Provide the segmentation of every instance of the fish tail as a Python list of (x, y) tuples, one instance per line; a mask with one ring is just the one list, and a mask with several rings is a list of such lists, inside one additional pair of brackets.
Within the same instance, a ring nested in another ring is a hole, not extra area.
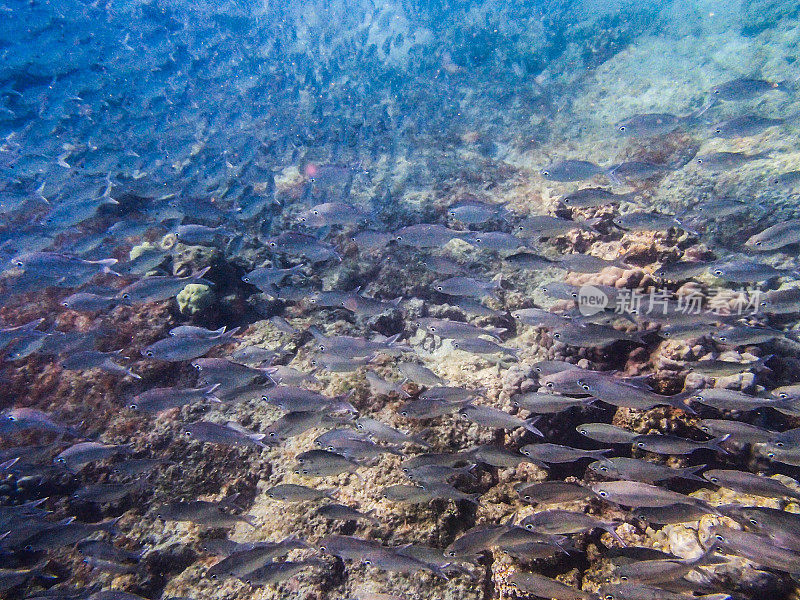
[(726, 434), (720, 437), (715, 438), (707, 442), (708, 449), (709, 448), (724, 454), (730, 454), (730, 452), (721, 445), (731, 437), (731, 434)]
[(608, 533), (624, 547), (627, 547), (627, 545), (623, 539), (619, 536), (614, 525), (613, 524), (609, 524), (602, 527), (602, 529)]
[(706, 480), (696, 475), (697, 472), (703, 469), (708, 465), (704, 464), (700, 464), (702, 465), (683, 467), (678, 469), (681, 478), (689, 480), (702, 482), (707, 483)]
[(217, 383), (210, 385), (203, 389), (203, 392), (206, 399), (215, 402), (221, 402), (221, 399), (214, 393), (217, 389), (221, 387), (221, 383)]
[(682, 410), (690, 414), (696, 414), (687, 401), (694, 395), (692, 392), (681, 392), (681, 393), (666, 397), (666, 404), (674, 408)]
[(542, 416), (538, 415), (528, 419), (523, 422), (523, 426), (529, 431), (541, 437), (545, 437), (543, 433), (536, 427), (535, 428), (535, 424)]
[(111, 269), (111, 267), (117, 264), (118, 260), (113, 258), (109, 258), (90, 262), (101, 267), (101, 272), (103, 273), (110, 274), (116, 276), (121, 277), (121, 274)]
[(616, 176), (616, 172), (618, 165), (606, 171), (606, 175), (611, 182), (616, 185), (623, 185), (623, 182)]

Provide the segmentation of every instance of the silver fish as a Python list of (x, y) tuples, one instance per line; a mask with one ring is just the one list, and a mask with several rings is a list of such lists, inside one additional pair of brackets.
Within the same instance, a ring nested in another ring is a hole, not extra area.
[(296, 575), (309, 567), (317, 567), (321, 568), (325, 566), (325, 562), (318, 559), (307, 559), (300, 561), (271, 562), (243, 576), (242, 580), (249, 585), (256, 586), (273, 585), (286, 580)]
[(637, 481), (651, 484), (675, 478), (682, 478), (695, 481), (704, 481), (695, 474), (706, 466), (703, 465), (681, 468), (672, 468), (661, 464), (630, 458), (619, 457), (615, 458), (604, 458), (590, 464), (589, 469), (605, 477)]
[(548, 443), (541, 443), (539, 444), (529, 444), (521, 447), (520, 452), (532, 460), (537, 462), (548, 463), (563, 463), (572, 462), (586, 458), (600, 459), (612, 449), (592, 450), (584, 450), (556, 444)]
[(493, 295), (500, 286), (499, 282), (495, 280), (491, 281), (481, 280), (469, 277), (453, 277), (445, 280), (434, 282), (433, 287), (435, 290), (441, 293), (454, 296), (467, 296), (479, 299), (489, 295)]
[(576, 483), (555, 480), (538, 483), (523, 483), (515, 485), (515, 489), (521, 498), (526, 502), (539, 504), (562, 503), (587, 498), (592, 494), (590, 489)]
[(264, 492), (270, 498), (287, 502), (299, 502), (315, 500), (326, 498), (332, 498), (331, 494), (334, 490), (316, 489), (310, 488), (306, 486), (295, 484), (279, 484), (268, 489)]
[(768, 228), (752, 236), (745, 242), (745, 246), (759, 252), (765, 252), (779, 249), (787, 245), (800, 242), (800, 219), (789, 219)]
[(495, 408), (491, 407), (468, 404), (459, 409), (460, 416), (479, 425), (487, 427), (509, 429), (509, 430), (523, 427), (534, 434), (544, 437), (544, 434), (533, 425), (539, 419), (536, 417), (525, 420)]
[(707, 441), (708, 442), (700, 442), (666, 434), (646, 434), (638, 436), (632, 440), (632, 445), (637, 448), (658, 454), (681, 455), (690, 454), (698, 450), (708, 450), (725, 454), (728, 452), (721, 446), (728, 438), (724, 436), (720, 438)]
[(55, 464), (63, 466), (74, 473), (79, 470), (84, 466), (92, 462), (109, 458), (120, 453), (127, 453), (131, 452), (131, 448), (126, 445), (108, 445), (97, 442), (79, 442), (60, 452), (54, 459)]
[(265, 436), (264, 434), (249, 432), (236, 423), (230, 422), (224, 425), (207, 421), (201, 421), (184, 426), (183, 432), (186, 437), (203, 442), (231, 445), (255, 446), (261, 448), (267, 447), (262, 441)]
[(210, 527), (231, 527), (242, 521), (255, 528), (252, 518), (248, 516), (236, 515), (227, 513), (222, 510), (229, 503), (225, 502), (220, 503), (205, 501), (180, 501), (162, 505), (156, 509), (156, 517), (160, 520), (189, 522)]
[(141, 350), (142, 355), (149, 358), (171, 362), (176, 362), (190, 360), (200, 357), (216, 346), (232, 342), (238, 328), (210, 337), (180, 336), (171, 336), (158, 341), (146, 347)]
[(621, 444), (629, 444), (638, 434), (609, 424), (601, 423), (586, 423), (576, 426), (576, 431), (588, 438), (602, 443)]
[(450, 229), (442, 225), (434, 224), (420, 224), (404, 227), (394, 232), (394, 239), (397, 243), (418, 248), (440, 248), (453, 239), (464, 237), (465, 232), (461, 232)]
[(703, 504), (702, 502), (678, 493), (645, 483), (632, 481), (614, 481), (601, 483), (593, 483), (588, 485), (594, 493), (604, 500), (633, 508), (650, 507), (662, 507), (674, 504)]
[(800, 492), (793, 490), (778, 480), (743, 471), (714, 469), (703, 473), (703, 478), (712, 483), (745, 494), (777, 498), (782, 497), (800, 499)]
[(785, 123), (785, 119), (776, 119), (764, 117), (756, 115), (741, 115), (716, 124), (712, 128), (712, 134), (717, 137), (726, 138), (746, 137), (756, 135), (771, 127), (781, 125)]
[(116, 298), (125, 302), (146, 303), (163, 301), (174, 297), (190, 283), (199, 283), (210, 286), (214, 283), (202, 277), (211, 269), (208, 267), (194, 274), (184, 277), (152, 275), (144, 277), (133, 283), (123, 288), (117, 293)]
[(133, 397), (128, 405), (131, 410), (138, 410), (146, 412), (158, 412), (183, 406), (205, 400), (221, 402), (214, 394), (221, 384), (214, 384), (209, 386), (198, 388), (178, 388), (174, 387), (162, 388), (153, 388)]
[(473, 339), (483, 336), (487, 336), (492, 337), (500, 341), (499, 333), (506, 331), (504, 330), (497, 331), (492, 329), (478, 327), (464, 322), (433, 318), (420, 318), (416, 321), (429, 332), (443, 338), (454, 339)]
[(592, 530), (596, 528), (600, 528), (606, 531), (624, 546), (625, 544), (616, 532), (615, 525), (620, 524), (599, 520), (587, 514), (558, 509), (554, 509), (535, 513), (527, 517), (520, 522), (520, 526), (535, 532), (550, 535), (574, 534)]
[(73, 353), (61, 361), (62, 368), (69, 370), (83, 370), (95, 368), (111, 373), (133, 377), (135, 379), (141, 379), (141, 376), (133, 372), (129, 369), (113, 361), (113, 357), (120, 356), (121, 350), (110, 352), (103, 352), (90, 350)]
[(599, 174), (604, 172), (603, 168), (591, 162), (582, 160), (569, 159), (550, 164), (540, 170), (540, 175), (544, 178), (550, 181), (567, 182), (572, 182), (590, 179)]

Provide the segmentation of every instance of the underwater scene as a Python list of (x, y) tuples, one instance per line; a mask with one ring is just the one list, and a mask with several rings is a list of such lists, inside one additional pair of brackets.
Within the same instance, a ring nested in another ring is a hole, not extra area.
[(800, 600), (800, 4), (794, 0), (258, 0), (0, 0), (0, 598), (6, 600)]

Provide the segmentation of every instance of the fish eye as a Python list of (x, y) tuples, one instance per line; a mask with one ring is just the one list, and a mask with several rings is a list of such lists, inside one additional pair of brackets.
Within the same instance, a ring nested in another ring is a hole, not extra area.
[(755, 519), (752, 518), (748, 521), (753, 525), (759, 525), (759, 522)]
[(776, 447), (783, 448), (785, 444), (784, 443), (780, 441), (776, 441), (774, 444)]
[(552, 389), (554, 388), (554, 383), (552, 382), (547, 382), (545, 385), (547, 388)]
[(323, 345), (319, 345), (318, 348), (320, 351), (324, 353), (325, 351), (325, 346)]
[(780, 399), (787, 399), (790, 397), (789, 394), (785, 393), (786, 392), (782, 392), (778, 395)]
[(722, 542), (726, 541), (725, 540), (724, 536), (723, 536), (720, 534), (716, 534), (715, 537), (716, 540)]
[(190, 437), (192, 436), (192, 432), (187, 430), (187, 431), (184, 432), (184, 434), (186, 437)]
[(701, 426), (700, 428), (703, 432), (710, 433), (711, 430), (710, 429), (708, 426)]
[(123, 299), (130, 299), (130, 294), (128, 293), (123, 293), (122, 296)]
[(703, 164), (704, 160), (705, 159), (699, 158), (697, 160), (698, 165), (699, 164)]
[(645, 448), (645, 443), (643, 442), (639, 442), (635, 445), (640, 448)]
[(319, 549), (323, 552), (327, 552), (327, 550), (326, 546), (320, 546)]
[(726, 336), (718, 336), (718, 339), (723, 342), (726, 342), (728, 339), (728, 337)]
[(436, 286), (436, 290), (441, 292), (443, 290), (443, 286), (439, 285), (440, 286)]
[(317, 215), (319, 215), (320, 214), (318, 210), (314, 210), (313, 212), (312, 210), (312, 214)]
[(775, 457), (775, 453), (773, 452), (768, 452), (766, 456), (770, 459), (774, 459)]
[(65, 307), (69, 307), (69, 303), (65, 301), (60, 304)]
[(248, 283), (250, 282), (250, 278), (246, 276), (243, 276), (242, 279), (243, 282), (247, 282)]
[(403, 410), (405, 411), (400, 411), (400, 415), (404, 417), (407, 417), (408, 415), (408, 411), (407, 411)]
[(718, 479), (717, 477), (710, 477), (709, 480), (710, 481), (713, 483), (717, 483)]
[(525, 529), (529, 530), (533, 530), (533, 525), (529, 523), (525, 525)]
[(608, 467), (604, 466), (600, 466), (599, 469), (601, 471), (606, 472), (608, 471)]
[(25, 264), (21, 261), (16, 261), (15, 265), (16, 264), (19, 267), (23, 267), (24, 265)]
[(761, 241), (757, 241), (753, 244), (756, 246), (760, 246), (759, 247), (764, 243)]
[(627, 131), (626, 130), (626, 126), (622, 125), (617, 129), (621, 132)]
[(57, 459), (57, 462), (61, 464), (66, 464), (66, 462), (65, 458), (61, 457)]
[(134, 411), (138, 409), (138, 407), (136, 403), (133, 403), (129, 405), (129, 408)]
[(544, 176), (548, 176), (550, 175), (550, 171), (548, 170), (542, 170), (541, 173)]
[(146, 356), (151, 357), (153, 356), (153, 352), (148, 350), (148, 351), (145, 352)]
[(454, 557), (456, 556), (456, 552), (451, 550), (452, 551), (447, 552), (447, 556)]
[(666, 338), (669, 338), (671, 336), (671, 332), (662, 332), (662, 336)]
[(608, 496), (608, 492), (602, 490), (598, 492), (598, 495), (603, 498), (609, 497)]
[(277, 247), (277, 243), (273, 241), (268, 243), (269, 247), (273, 248)]
[(561, 334), (559, 333), (554, 333), (552, 337), (556, 339), (560, 339), (561, 338)]
[(604, 600), (614, 600), (614, 596), (611, 594), (606, 594), (603, 599)]
[(402, 241), (403, 237), (401, 236), (396, 236), (396, 241)]
[(276, 437), (276, 432), (269, 432), (269, 437), (273, 438)]
[(15, 422), (17, 420), (15, 416), (11, 415), (7, 415), (7, 419), (12, 422)]
[(588, 391), (589, 391), (590, 387), (588, 384), (582, 384), (581, 387), (583, 390)]
[(626, 576), (620, 576), (620, 580), (623, 581), (628, 581), (628, 577)]
[(716, 134), (720, 134), (721, 132), (721, 128), (717, 127), (714, 131)]

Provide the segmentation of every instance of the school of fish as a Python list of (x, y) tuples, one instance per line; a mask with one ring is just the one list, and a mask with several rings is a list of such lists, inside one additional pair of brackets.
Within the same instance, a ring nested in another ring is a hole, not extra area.
[[(2, 288), (0, 442), (0, 596), (10, 598), (117, 600), (180, 598), (163, 592), (169, 579), (192, 567), (203, 581), (195, 597), (393, 600), (410, 597), (398, 583), (405, 577), (431, 581), (431, 599), (458, 584), (480, 597), (627, 600), (759, 598), (762, 591), (721, 576), (745, 562), (793, 589), (800, 569), (800, 384), (800, 217), (767, 223), (731, 252), (704, 236), (708, 224), (757, 209), (745, 199), (718, 198), (673, 215), (651, 210), (643, 193), (650, 182), (686, 168), (731, 173), (771, 153), (696, 152), (672, 162), (629, 160), (605, 164), (564, 156), (515, 176), (546, 182), (558, 198), (556, 211), (523, 213), (486, 195), (454, 199), (437, 211), (390, 212), (393, 191), (375, 176), (380, 157), (398, 160), (397, 144), (437, 125), (406, 120), (389, 103), (393, 82), (367, 90), (356, 81), (341, 84), (374, 98), (339, 111), (306, 95), (331, 86), (330, 75), (299, 63), (273, 65), (269, 90), (238, 80), (218, 100), (228, 108), (247, 99), (248, 109), (198, 115), (186, 100), (230, 74), (223, 62), (183, 71), (175, 55), (213, 47), (215, 33), (175, 43), (169, 32), (181, 24), (149, 4), (163, 24), (124, 40), (164, 61), (152, 74), (161, 83), (140, 96), (109, 95), (98, 79), (48, 85), (32, 72), (2, 82), (0, 161)], [(790, 72), (783, 81), (738, 76), (702, 91), (706, 102), (692, 114), (622, 114), (614, 133), (629, 140), (746, 138), (776, 127), (797, 132), (797, 115), (717, 117), (718, 108), (771, 95), (791, 99), (800, 92)], [(701, 257), (609, 255), (594, 246), (632, 234), (659, 233), (684, 249), (703, 243), (711, 250)], [(695, 555), (676, 555), (643, 543), (647, 534), (675, 524), (693, 524)], [(707, 358), (648, 363), (660, 344), (698, 341), (710, 349)], [(263, 510), (249, 514), (256, 497), (275, 521), (302, 523), (303, 533), (277, 537), (266, 524)], [(800, 187), (800, 171), (786, 171), (767, 183), (791, 193)], [(628, 285), (602, 285), (602, 274), (646, 272)], [(574, 574), (603, 559), (610, 565), (602, 582)], [(477, 368), (453, 376), (454, 355), (498, 374), (492, 379)], [(223, 483), (232, 462), (246, 471), (249, 482)], [(319, 595), (295, 593), (302, 578), (321, 580)], [(43, 10), (36, 35), (60, 31)], [(297, 32), (275, 29), (276, 45), (290, 45)], [(546, 273), (549, 280), (537, 286), (536, 302), (525, 283)], [(692, 291), (720, 289), (715, 306)], [(133, 74), (142, 58), (120, 46)], [(373, 203), (355, 202), (356, 191), (373, 188)], [(425, 509), (434, 526), (418, 521), (408, 507)], [(299, 110), (316, 119), (301, 127), (293, 117)], [(156, 148), (142, 142), (144, 129), (156, 132)], [(401, 537), (417, 526), (426, 543)], [(459, 66), (442, 58), (442, 70), (456, 72)], [(104, 63), (92, 54), (89, 61), (100, 74)], [(381, 591), (367, 585), (380, 572)], [(384, 51), (405, 43), (395, 35)], [(132, 118), (144, 106), (149, 119)]]

